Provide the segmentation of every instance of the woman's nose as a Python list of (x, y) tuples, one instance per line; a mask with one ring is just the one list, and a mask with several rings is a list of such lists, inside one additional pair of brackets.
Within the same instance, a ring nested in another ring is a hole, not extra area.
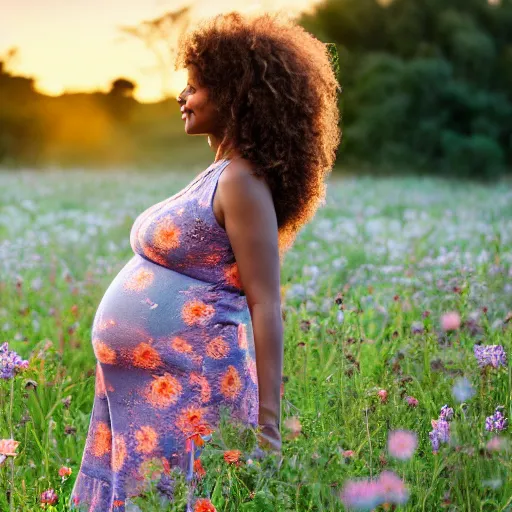
[(186, 103), (186, 88), (177, 96), (177, 100), (180, 105), (182, 105)]

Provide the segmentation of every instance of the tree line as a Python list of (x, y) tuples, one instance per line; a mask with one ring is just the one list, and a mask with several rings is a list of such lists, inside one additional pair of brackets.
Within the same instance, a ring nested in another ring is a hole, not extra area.
[[(296, 21), (324, 42), (335, 44), (339, 59), (338, 78), (342, 88), (339, 100), (343, 136), (337, 159), (338, 165), (365, 166), (375, 171), (406, 170), (463, 177), (491, 179), (510, 172), (512, 165), (512, 0), (324, 0), (312, 14), (306, 14)], [(172, 97), (155, 104), (142, 105), (132, 97), (136, 84), (125, 78), (112, 82), (109, 93), (69, 94), (54, 99), (37, 93), (32, 78), (13, 76), (0, 61), (0, 161), (5, 164), (84, 163), (94, 158), (94, 163), (130, 163), (138, 147), (137, 160), (141, 162), (159, 161), (183, 145), (183, 130), (176, 101)], [(187, 12), (181, 10), (122, 30), (143, 40), (154, 42), (155, 29), (165, 39), (179, 21), (186, 28)]]

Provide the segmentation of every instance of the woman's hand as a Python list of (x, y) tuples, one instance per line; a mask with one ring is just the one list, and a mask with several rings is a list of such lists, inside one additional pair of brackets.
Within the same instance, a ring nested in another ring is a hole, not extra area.
[(261, 448), (269, 450), (276, 453), (281, 453), (282, 444), (280, 431), (278, 426), (274, 424), (264, 424), (259, 426), (258, 441)]

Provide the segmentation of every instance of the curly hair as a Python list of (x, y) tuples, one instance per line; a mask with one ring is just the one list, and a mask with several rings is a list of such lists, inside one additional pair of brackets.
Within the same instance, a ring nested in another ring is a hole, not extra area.
[(301, 227), (313, 218), (319, 206), (325, 202), (326, 189), (325, 178), (332, 169), (341, 138), (337, 93), (341, 89), (332, 66), (326, 45), (288, 18), (281, 18), (281, 14), (243, 15), (235, 11), (204, 20), (192, 31), (180, 36), (175, 63), (175, 70), (194, 65), (199, 83), (208, 89), (209, 98), (216, 106), (223, 131), (222, 147), (228, 150), (236, 149), (241, 156), (253, 164), (253, 175), (264, 178), (271, 190), (277, 217), (279, 253), (281, 263), (285, 253), (292, 246)]

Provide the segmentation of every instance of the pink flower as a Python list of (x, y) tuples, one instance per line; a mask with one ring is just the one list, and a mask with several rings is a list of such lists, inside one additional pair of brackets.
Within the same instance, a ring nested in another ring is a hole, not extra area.
[(442, 315), (441, 320), (441, 326), (444, 331), (452, 331), (460, 329), (461, 322), (460, 315), (456, 312), (449, 312)]
[(354, 452), (353, 450), (345, 450), (341, 453), (343, 457), (349, 458), (353, 457), (355, 453)]
[(489, 451), (499, 451), (506, 450), (508, 446), (506, 439), (503, 437), (498, 436), (494, 436), (493, 438), (488, 441), (486, 445), (486, 449)]
[(414, 407), (416, 407), (418, 404), (419, 403), (417, 399), (411, 396), (407, 396), (406, 399), (407, 402), (409, 406)]
[(345, 484), (340, 494), (340, 498), (347, 509), (367, 510), (371, 510), (383, 504), (402, 504), (406, 502), (408, 498), (408, 492), (403, 481), (397, 475), (391, 471), (383, 471), (377, 480), (360, 479), (358, 480), (348, 480)]
[(345, 483), (340, 495), (340, 498), (344, 505), (349, 509), (365, 509), (369, 510), (376, 507), (382, 503), (382, 489), (380, 484), (378, 481), (356, 480), (350, 480)]
[(391, 456), (398, 459), (405, 460), (411, 458), (415, 451), (418, 443), (416, 433), (414, 432), (402, 430), (397, 430), (389, 433), (388, 440), (388, 451)]
[(41, 493), (40, 497), (40, 501), (43, 507), (44, 507), (48, 504), (49, 505), (55, 505), (58, 501), (58, 496), (54, 489), (49, 489)]
[(383, 389), (382, 389), (378, 391), (378, 395), (380, 398), (382, 403), (383, 403), (387, 402), (388, 394), (387, 390)]
[(406, 502), (408, 498), (408, 492), (403, 481), (393, 472), (385, 469), (380, 475), (378, 482), (381, 488), (383, 502), (387, 503), (402, 504)]

